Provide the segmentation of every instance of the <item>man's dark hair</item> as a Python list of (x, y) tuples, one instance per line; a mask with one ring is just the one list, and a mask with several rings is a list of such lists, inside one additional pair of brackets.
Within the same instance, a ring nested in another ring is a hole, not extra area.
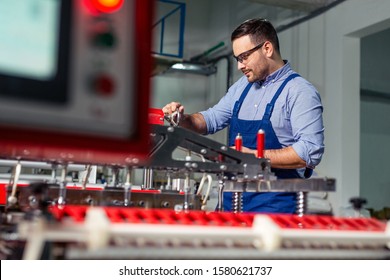
[(232, 32), (231, 37), (231, 41), (232, 41), (246, 35), (250, 35), (251, 41), (256, 45), (266, 41), (270, 41), (274, 47), (274, 48), (280, 55), (279, 41), (276, 30), (273, 26), (268, 20), (260, 18), (253, 19), (247, 20), (241, 24)]

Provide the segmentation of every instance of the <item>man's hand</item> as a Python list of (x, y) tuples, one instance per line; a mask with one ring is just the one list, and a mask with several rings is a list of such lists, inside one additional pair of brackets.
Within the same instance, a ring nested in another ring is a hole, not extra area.
[(184, 107), (181, 103), (177, 102), (171, 102), (163, 107), (162, 110), (165, 115), (170, 115), (175, 112), (178, 111), (179, 111), (180, 114), (184, 114)]
[(165, 119), (173, 126), (179, 126), (181, 119), (181, 118), (184, 114), (184, 106), (177, 102), (171, 102), (162, 108), (162, 110), (164, 114)]
[(206, 123), (202, 114), (198, 113), (190, 114), (184, 114), (184, 107), (181, 103), (177, 102), (171, 102), (163, 107), (162, 110), (165, 116), (175, 117), (173, 120), (175, 124), (180, 125), (180, 126), (191, 130), (201, 134), (206, 134), (207, 130)]

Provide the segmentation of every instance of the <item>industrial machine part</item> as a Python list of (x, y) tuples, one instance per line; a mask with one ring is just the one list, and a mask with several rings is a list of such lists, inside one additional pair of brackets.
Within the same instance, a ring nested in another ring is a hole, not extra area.
[[(27, 212), (35, 210), (39, 210), (42, 205), (62, 205), (60, 204), (73, 205), (104, 206), (114, 206), (112, 207), (124, 206), (142, 208), (155, 208), (182, 209), (185, 197), (183, 192), (153, 189), (143, 189), (130, 190), (123, 187), (108, 187), (101, 185), (89, 185), (85, 188), (80, 184), (67, 185), (64, 193), (59, 184), (50, 184), (38, 182), (27, 185), (19, 185), (15, 197), (17, 203), (13, 204), (8, 203), (7, 212), (12, 211), (18, 211)], [(188, 201), (190, 210), (200, 210), (201, 206), (201, 195), (189, 194)], [(10, 197), (13, 188), (10, 185), (7, 189), (7, 197)], [(0, 184), (0, 188), (6, 186), (6, 184)], [(0, 204), (4, 204), (4, 199)], [(64, 202), (59, 201), (62, 198)]]
[[(140, 252), (128, 258), (146, 257), (144, 248), (156, 253), (156, 248), (163, 248), (163, 252), (179, 257), (182, 253), (195, 258), (208, 258), (204, 254), (218, 251), (220, 255), (210, 254), (216, 258), (237, 257), (249, 253), (248, 257), (259, 258), (265, 257), (273, 243), (265, 244), (266, 240), (280, 237), (266, 225), (264, 227), (269, 234), (263, 233), (262, 229), (258, 232), (253, 232), (253, 214), (230, 213), (199, 211), (207, 201), (201, 192), (207, 180), (211, 186), (212, 176), (217, 176), (217, 181), (220, 199), (223, 191), (239, 193), (246, 191), (293, 191), (299, 194), (314, 191), (334, 191), (336, 182), (332, 179), (316, 178), (309, 180), (290, 179), (278, 180), (271, 172), (269, 160), (242, 153), (183, 128), (154, 125), (150, 136), (151, 150), (147, 164), (141, 165), (124, 166), (112, 165), (114, 175), (120, 169), (126, 169), (126, 181), (115, 180), (113, 185), (74, 183), (65, 181), (66, 165), (61, 171), (61, 178), (53, 182), (44, 181), (25, 184), (18, 180), (22, 168), (20, 160), (15, 163), (13, 179), (4, 183), (3, 190), (7, 190), (7, 194), (2, 196), (5, 205), (2, 217), (2, 240), (7, 243), (5, 257), (9, 257), (16, 252), (24, 252), (14, 258), (41, 258), (41, 253), (48, 254), (48, 258), (116, 258), (123, 253), (124, 248), (129, 248), (131, 252)], [(156, 186), (150, 173), (147, 182), (140, 190), (135, 190), (129, 177), (129, 171), (137, 168), (167, 174), (166, 186)], [(196, 173), (201, 175), (203, 184), (197, 189), (191, 183)], [(132, 215), (146, 221), (143, 225), (127, 224)], [(278, 247), (276, 257), (290, 245), (289, 239)], [(178, 150), (186, 152), (185, 158), (178, 158), (173, 155)], [(174, 180), (183, 180), (183, 185), (173, 190)], [(99, 245), (90, 245), (99, 251), (85, 250), (94, 239)], [(144, 215), (156, 215), (151, 226)], [(85, 228), (92, 228), (93, 236), (85, 236)], [(168, 208), (170, 212), (155, 212), (157, 208)], [(301, 239), (293, 248), (299, 248), (303, 244)], [(42, 249), (49, 244), (53, 251)], [(107, 217), (113, 218), (116, 222), (107, 221)], [(181, 224), (191, 225), (187, 230)], [(221, 228), (214, 225), (222, 224), (226, 225)], [(195, 227), (206, 223), (207, 227)], [(89, 212), (94, 218), (83, 220), (90, 216)], [(347, 255), (352, 251), (341, 251)], [(166, 227), (165, 223), (176, 226)], [(159, 253), (150, 257), (160, 257)], [(164, 221), (165, 216), (172, 220)], [(230, 224), (239, 226), (230, 228)], [(293, 250), (286, 250), (289, 255)], [(381, 248), (379, 255), (384, 254)], [(117, 228), (125, 228), (124, 232)], [(313, 251), (315, 255), (321, 252)], [(127, 236), (128, 229), (131, 237)]]
[[(218, 175), (219, 189), (220, 194), (218, 209), (222, 210), (222, 192), (227, 191), (236, 193), (233, 199), (233, 210), (238, 213), (242, 207), (240, 200), (240, 193), (245, 192), (297, 192), (298, 197), (297, 202), (297, 214), (302, 215), (306, 213), (307, 209), (307, 192), (320, 191), (330, 192), (335, 191), (335, 180), (331, 178), (293, 179), (288, 179), (278, 180), (271, 171), (271, 167), (269, 159), (263, 158), (257, 158), (250, 154), (242, 153), (196, 133), (180, 127), (153, 125), (151, 137), (152, 139), (152, 150), (150, 154), (149, 168), (157, 170), (170, 170), (183, 173), (187, 173), (204, 172)], [(173, 153), (179, 148), (186, 150), (189, 154), (199, 156), (197, 161), (194, 157), (178, 160), (174, 158)]]
[[(299, 197), (297, 211), (300, 216), (306, 213), (306, 197), (308, 192), (317, 191), (335, 191), (335, 180), (327, 178), (299, 179), (287, 179), (279, 180), (272, 174), (269, 160), (264, 158), (257, 158), (249, 154), (242, 153), (210, 139), (180, 127), (153, 125), (151, 129), (150, 141), (151, 149), (148, 162), (138, 166), (128, 166), (127, 170), (138, 168), (144, 169), (145, 178), (142, 190), (155, 191), (159, 194), (172, 190), (165, 186), (155, 186), (153, 180), (153, 174), (159, 172), (165, 173), (167, 177), (167, 185), (171, 185), (174, 180), (183, 179), (185, 184), (183, 188), (175, 191), (182, 191), (184, 197), (183, 208), (196, 209), (198, 204), (187, 200), (198, 191), (189, 183), (196, 173), (202, 176), (201, 184), (210, 173), (218, 178), (219, 200), (218, 210), (221, 210), (222, 198), (222, 192), (226, 191), (235, 192), (239, 195), (243, 192), (297, 192)], [(71, 189), (76, 183), (66, 181), (65, 175), (68, 165), (63, 164), (62, 168), (63, 178), (58, 181), (51, 181), (50, 190), (49, 200), (58, 204), (57, 189), (62, 191), (66, 204), (80, 204), (111, 205), (119, 202), (109, 201), (113, 192), (117, 193), (113, 200), (118, 201), (125, 197), (125, 192), (132, 194), (132, 182), (128, 181), (124, 184), (118, 181), (116, 176), (118, 169), (125, 169), (125, 166), (112, 165), (115, 178), (112, 185), (113, 189), (109, 190), (106, 186), (95, 186), (94, 195), (85, 189), (85, 179), (84, 181), (82, 191), (76, 191)], [(29, 195), (28, 187), (18, 192), (21, 201), (17, 201), (16, 193), (18, 180), (22, 162), (18, 162), (13, 168), (17, 175), (9, 184), (13, 186), (8, 193), (8, 200), (15, 200), (11, 204), (28, 205), (26, 199)], [(187, 155), (183, 158), (175, 158), (174, 153), (178, 150), (184, 150)], [(235, 200), (237, 206), (234, 212), (240, 212), (241, 205), (238, 196)], [(203, 206), (206, 202), (207, 198), (202, 201)], [(102, 196), (108, 197), (105, 199), (98, 198)], [(176, 204), (170, 203), (171, 206)]]
[[(262, 158), (256, 158), (252, 155), (239, 152), (225, 145), (181, 127), (177, 127), (156, 125), (152, 125), (152, 131), (151, 136), (152, 140), (149, 165), (151, 168), (158, 169), (186, 170), (196, 172), (208, 172), (216, 174), (223, 174), (229, 177), (239, 175), (244, 177), (269, 179), (272, 175), (270, 171), (270, 163), (268, 159)], [(192, 155), (197, 155), (199, 160), (195, 161), (192, 157), (188, 160), (175, 160), (172, 153), (179, 148), (184, 149)]]
[(108, 207), (67, 206), (49, 208), (45, 216), (37, 215), (28, 220), (19, 221), (16, 235), (20, 243), (24, 243), (25, 247), (22, 254), (24, 259), (40, 259), (44, 252), (44, 244), (51, 243), (50, 258), (64, 259), (305, 259), (309, 258), (324, 259), (385, 259), (390, 257), (390, 224), (373, 219), (359, 218), (340, 218), (328, 216), (303, 216), (275, 214), (269, 215), (250, 213), (239, 214), (197, 211), (185, 212), (157, 209), (143, 209)]

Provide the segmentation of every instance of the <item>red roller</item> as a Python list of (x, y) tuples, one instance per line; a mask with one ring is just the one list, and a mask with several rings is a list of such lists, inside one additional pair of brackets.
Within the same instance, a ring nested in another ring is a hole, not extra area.
[(235, 147), (237, 151), (242, 151), (242, 135), (241, 137), (240, 133), (238, 133), (235, 139)]
[(257, 152), (258, 158), (264, 158), (264, 153), (265, 137), (265, 133), (261, 128), (258, 132), (257, 137)]

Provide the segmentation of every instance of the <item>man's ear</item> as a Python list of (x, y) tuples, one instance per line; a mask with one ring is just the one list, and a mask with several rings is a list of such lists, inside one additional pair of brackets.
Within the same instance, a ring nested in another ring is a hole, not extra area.
[(271, 42), (270, 41), (266, 41), (264, 44), (263, 49), (264, 52), (267, 57), (272, 57), (272, 56), (274, 53), (274, 48)]

